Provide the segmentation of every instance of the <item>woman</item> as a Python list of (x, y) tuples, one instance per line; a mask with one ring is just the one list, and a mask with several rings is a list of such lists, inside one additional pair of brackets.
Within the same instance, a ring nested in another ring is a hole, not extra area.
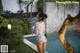
[(46, 50), (45, 46), (46, 48), (46, 43), (47, 41), (45, 35), (45, 25), (44, 20), (47, 16), (46, 14), (46, 17), (44, 13), (39, 13), (37, 17), (38, 19), (36, 23), (35, 22), (35, 26), (34, 29), (35, 27), (35, 32), (34, 32), (37, 36), (38, 45), (37, 43), (38, 53), (45, 53), (45, 48)]
[(59, 34), (60, 36), (59, 37), (61, 42), (65, 48), (68, 52), (69, 53), (73, 53), (73, 48), (71, 48), (69, 43), (67, 41), (65, 37), (65, 34), (67, 30), (69, 25), (73, 22), (73, 17), (72, 19), (71, 15), (68, 15), (63, 24), (60, 30), (59, 29)]

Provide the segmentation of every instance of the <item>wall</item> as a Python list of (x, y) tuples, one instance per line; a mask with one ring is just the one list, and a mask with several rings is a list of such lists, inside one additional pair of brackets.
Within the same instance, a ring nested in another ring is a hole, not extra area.
[(1, 0), (2, 2), (3, 7), (3, 11), (11, 11), (15, 13), (19, 10), (21, 9), (19, 9), (18, 0)]
[(73, 17), (77, 15), (79, 10), (78, 6), (79, 8), (78, 4), (73, 4), (72, 6), (68, 5), (63, 5), (61, 4), (57, 5), (56, 3), (52, 2), (47, 2), (46, 5), (46, 12), (48, 15), (48, 19), (47, 17), (46, 24), (47, 22), (46, 27), (47, 33), (53, 33), (54, 31), (58, 31), (62, 25), (63, 22), (67, 16), (67, 14), (69, 14)]
[[(20, 6), (19, 5), (18, 0), (1, 0), (2, 2), (3, 7), (3, 11), (7, 11), (5, 10), (10, 11), (15, 13), (20, 10)], [(36, 4), (37, 0), (34, 0), (33, 5), (32, 12), (36, 12), (37, 11)], [(25, 5), (26, 7), (26, 5), (22, 3), (21, 2), (22, 11), (23, 9), (25, 13), (26, 11)], [(29, 12), (31, 12), (31, 4), (29, 7)]]

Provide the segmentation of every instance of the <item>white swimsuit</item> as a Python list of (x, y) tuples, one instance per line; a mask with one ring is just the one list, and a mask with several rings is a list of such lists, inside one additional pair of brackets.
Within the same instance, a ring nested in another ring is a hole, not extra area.
[(47, 40), (45, 36), (45, 24), (42, 20), (41, 22), (36, 22), (36, 30), (39, 30), (40, 29), (39, 35), (36, 36), (38, 36), (37, 39), (38, 42), (47, 42)]
[(40, 42), (47, 42), (47, 40), (45, 36), (45, 34), (40, 34), (39, 36), (38, 34), (37, 41)]

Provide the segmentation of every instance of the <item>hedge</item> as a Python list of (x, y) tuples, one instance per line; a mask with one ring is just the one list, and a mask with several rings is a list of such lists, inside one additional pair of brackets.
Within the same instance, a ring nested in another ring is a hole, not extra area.
[[(12, 50), (18, 47), (18, 45), (19, 47), (22, 42), (23, 44), (22, 38), (23, 40), (23, 35), (30, 34), (31, 32), (31, 19), (25, 19), (15, 18), (11, 17), (13, 18), (8, 18), (1, 16), (0, 17), (0, 45), (9, 45), (9, 50)], [(10, 24), (11, 24), (11, 30), (8, 30), (7, 25)]]

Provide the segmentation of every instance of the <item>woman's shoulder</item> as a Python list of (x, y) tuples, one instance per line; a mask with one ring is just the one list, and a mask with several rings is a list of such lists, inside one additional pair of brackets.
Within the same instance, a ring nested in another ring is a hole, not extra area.
[(36, 25), (41, 25), (39, 26), (44, 25), (45, 25), (44, 21), (40, 22), (36, 22)]
[(35, 23), (36, 25), (41, 23), (38, 22)]
[(36, 24), (44, 24), (44, 21), (39, 21), (41, 22), (36, 22)]

